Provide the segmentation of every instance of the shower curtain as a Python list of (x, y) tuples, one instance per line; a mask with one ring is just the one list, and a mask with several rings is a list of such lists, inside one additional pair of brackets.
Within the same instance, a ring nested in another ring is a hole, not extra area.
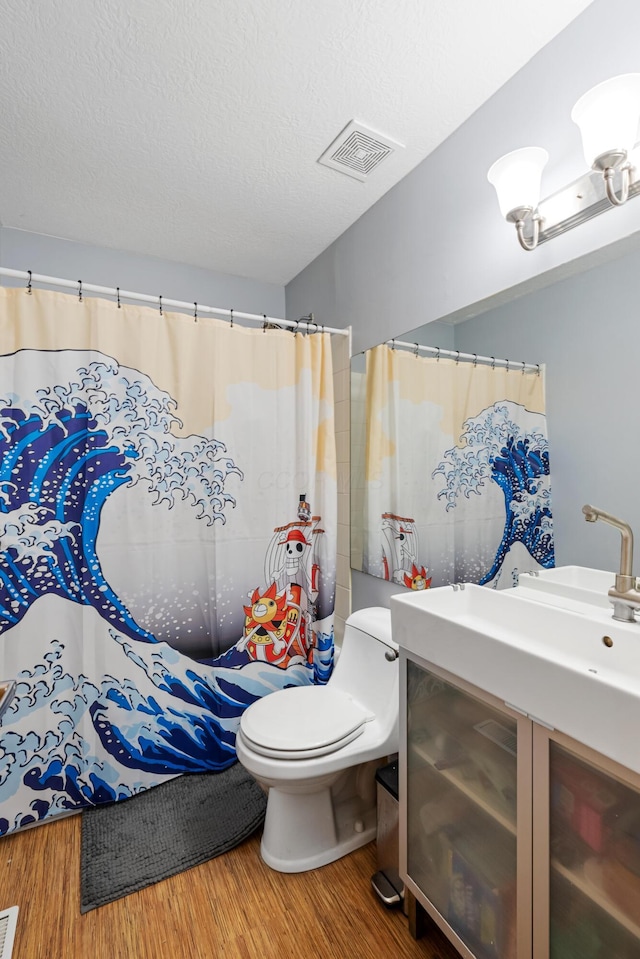
[(16, 680), (15, 694), (0, 725), (0, 834), (72, 809), (128, 797), (180, 773), (220, 770), (235, 761), (235, 735), (243, 709), (261, 696), (290, 685), (326, 682), (332, 669), (337, 503), (330, 336), (245, 328), (225, 322), (43, 291), (0, 288), (0, 680)]
[(415, 590), (457, 582), (472, 582), (501, 588), (516, 584), (518, 572), (554, 565), (548, 446), (544, 401), (543, 371), (527, 372), (515, 365), (506, 368), (427, 357), (381, 345), (367, 352), (363, 570)]

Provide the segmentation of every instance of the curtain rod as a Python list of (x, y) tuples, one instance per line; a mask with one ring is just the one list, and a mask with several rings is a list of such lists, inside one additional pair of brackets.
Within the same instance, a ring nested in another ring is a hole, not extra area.
[(36, 282), (73, 290), (81, 295), (86, 292), (152, 304), (161, 308), (170, 307), (200, 314), (220, 314), (232, 320), (241, 319), (264, 324), (273, 324), (298, 329), (302, 323), (307, 329), (300, 332), (310, 332), (310, 326), (316, 327), (312, 332), (325, 332), (338, 335), (349, 335), (349, 330), (329, 327), (317, 324), (313, 318), (313, 313), (296, 321), (270, 317), (265, 314), (261, 315), (241, 312), (230, 309), (219, 308), (166, 298), (162, 296), (155, 296), (92, 284), (53, 277), (46, 275), (0, 267), (0, 275), (27, 281), (29, 285)]
[(491, 356), (484, 356), (472, 353), (465, 353), (455, 350), (442, 349), (438, 347), (426, 346), (416, 343), (392, 339), (385, 342), (392, 348), (401, 347), (409, 349), (415, 353), (424, 352), (436, 354), (436, 358), (445, 357), (450, 357), (460, 361), (479, 363), (486, 365), (506, 367), (508, 371), (529, 372), (535, 372), (540, 376), (541, 368), (540, 364), (528, 364), (522, 361), (518, 362), (507, 359), (501, 359)]

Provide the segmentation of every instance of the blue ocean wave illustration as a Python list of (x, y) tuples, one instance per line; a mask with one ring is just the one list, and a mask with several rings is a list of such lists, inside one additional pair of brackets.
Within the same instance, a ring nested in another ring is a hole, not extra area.
[[(17, 681), (15, 697), (2, 719), (0, 742), (0, 835), (66, 811), (126, 798), (180, 773), (220, 770), (236, 761), (235, 737), (242, 713), (257, 698), (287, 686), (326, 682), (333, 666), (333, 631), (330, 617), (318, 624), (313, 662), (294, 657), (286, 669), (250, 660), (245, 650), (233, 647), (212, 660), (198, 661), (182, 653), (140, 625), (104, 575), (96, 547), (103, 507), (114, 492), (127, 484), (145, 486), (154, 504), (171, 508), (184, 500), (205, 524), (225, 523), (225, 512), (237, 503), (226, 487), (229, 476), (244, 476), (221, 442), (198, 435), (180, 436), (175, 400), (144, 374), (96, 351), (23, 351), (0, 358), (0, 519), (0, 631), (4, 662), (21, 663), (12, 675)], [(68, 603), (84, 607), (81, 619), (70, 617)], [(22, 391), (5, 389), (7, 383), (21, 383)]]
[[(236, 761), (235, 737), (243, 710), (257, 699), (276, 690), (313, 681), (313, 668), (301, 661), (284, 670), (266, 663), (251, 662), (240, 669), (221, 666), (204, 667), (165, 643), (137, 645), (110, 627), (97, 628), (96, 649), (111, 640), (110, 658), (117, 674), (91, 678), (74, 669), (74, 655), (59, 640), (51, 640), (40, 662), (18, 674), (15, 696), (3, 718), (0, 745), (0, 835), (60, 813), (123, 799), (181, 773), (222, 770)], [(10, 818), (5, 812), (17, 803), (19, 807)]]
[[(503, 494), (505, 510), (504, 530), (492, 564), (479, 581), (480, 585), (490, 583), (498, 574), (511, 547), (520, 542), (541, 567), (550, 568), (555, 565), (552, 515), (548, 440), (544, 428), (545, 417), (541, 414), (532, 414), (516, 403), (505, 401), (493, 405), (476, 416), (465, 421), (459, 444), (445, 452), (443, 460), (432, 474), (444, 476), (445, 485), (437, 497), (445, 501), (447, 512), (455, 508), (461, 496), (482, 495), (483, 488), (490, 482), (497, 484)], [(522, 427), (523, 420), (529, 424), (529, 428)]]
[[(150, 378), (105, 356), (82, 363), (91, 354), (63, 351), (53, 355), (49, 368), (76, 356), (79, 360), (68, 380), (38, 386), (32, 396), (3, 392), (0, 398), (0, 634), (20, 621), (35, 600), (49, 592), (93, 608), (114, 627), (133, 639), (155, 642), (154, 636), (139, 624), (104, 577), (96, 548), (101, 512), (108, 498), (122, 485), (146, 484), (155, 504), (166, 503), (170, 508), (178, 497), (188, 502), (206, 523), (225, 522), (225, 509), (236, 501), (224, 488), (229, 474), (243, 475), (220, 442), (200, 436), (178, 437), (171, 430), (182, 425), (174, 412), (176, 404), (169, 394), (157, 388)], [(5, 368), (19, 361), (27, 366), (35, 351), (23, 351), (0, 359)], [(20, 378), (0, 369), (0, 384)], [(38, 353), (40, 369), (48, 370)]]

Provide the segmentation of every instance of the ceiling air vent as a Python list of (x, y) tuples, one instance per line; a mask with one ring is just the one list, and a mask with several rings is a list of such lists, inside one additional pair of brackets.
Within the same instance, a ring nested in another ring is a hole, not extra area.
[(366, 181), (372, 172), (383, 160), (397, 149), (402, 149), (403, 145), (373, 130), (354, 120), (349, 123), (317, 161), (322, 164), (361, 181)]

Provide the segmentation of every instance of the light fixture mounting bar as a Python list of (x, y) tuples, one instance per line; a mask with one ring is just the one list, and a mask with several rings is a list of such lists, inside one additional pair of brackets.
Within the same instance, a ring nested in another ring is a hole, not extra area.
[[(600, 171), (590, 171), (539, 203), (538, 212), (543, 219), (539, 231), (538, 246), (543, 243), (614, 207), (607, 197), (605, 183)], [(640, 175), (633, 166), (629, 172), (628, 200), (640, 193)], [(531, 239), (533, 232), (533, 225), (528, 217), (524, 229), (525, 239)], [(616, 172), (616, 189), (620, 190), (620, 173)]]

